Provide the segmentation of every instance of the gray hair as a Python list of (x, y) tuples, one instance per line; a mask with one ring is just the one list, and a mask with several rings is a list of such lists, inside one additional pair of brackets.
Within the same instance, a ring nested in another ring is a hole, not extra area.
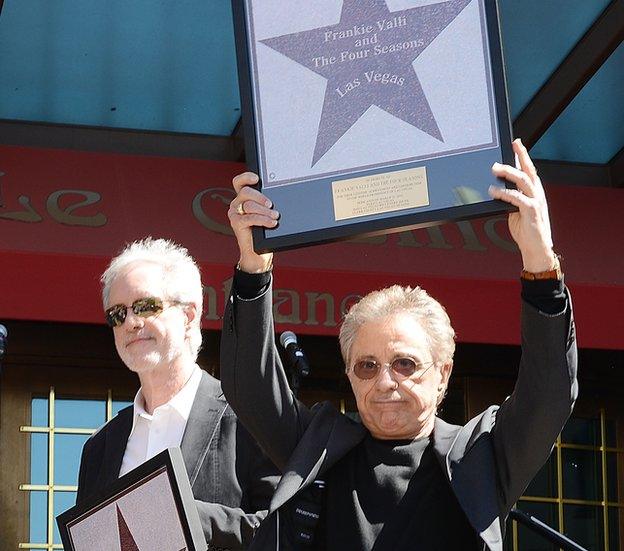
[(412, 316), (424, 329), (433, 359), (437, 363), (444, 365), (451, 364), (455, 349), (455, 332), (451, 325), (449, 317), (442, 305), (425, 291), (419, 287), (412, 288), (395, 285), (387, 288), (369, 293), (351, 308), (345, 317), (340, 330), (339, 339), (342, 355), (346, 366), (349, 367), (350, 352), (357, 333), (363, 324), (399, 313), (405, 313)]
[(127, 244), (121, 252), (113, 258), (101, 277), (102, 289), (102, 297), (104, 308), (109, 307), (110, 290), (114, 281), (123, 270), (131, 264), (138, 261), (151, 262), (160, 266), (163, 272), (166, 297), (160, 297), (181, 302), (194, 304), (198, 313), (193, 321), (189, 345), (191, 353), (196, 360), (202, 342), (201, 327), (201, 319), (203, 300), (203, 291), (199, 267), (186, 248), (181, 246), (170, 240), (147, 238)]

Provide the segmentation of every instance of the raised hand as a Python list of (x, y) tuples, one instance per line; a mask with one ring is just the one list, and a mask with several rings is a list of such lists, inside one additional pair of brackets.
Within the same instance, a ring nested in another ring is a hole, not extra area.
[(554, 267), (556, 260), (553, 250), (553, 244), (547, 203), (543, 187), (534, 165), (526, 148), (518, 138), (513, 143), (513, 149), (516, 154), (518, 162), (518, 168), (495, 163), (492, 168), (492, 172), (498, 177), (504, 178), (516, 185), (518, 189), (508, 189), (501, 187), (491, 186), (489, 191), (491, 196), (516, 206), (519, 210), (508, 215), (508, 222), (510, 233), (521, 251), (524, 270), (536, 273), (549, 270)]
[(273, 253), (258, 254), (254, 251), (253, 242), (252, 227), (256, 226), (268, 228), (275, 228), (280, 214), (273, 208), (270, 200), (258, 190), (250, 187), (258, 183), (258, 176), (250, 171), (236, 176), (233, 180), (233, 186), (237, 194), (230, 204), (228, 212), (228, 217), (238, 243), (240, 253), (239, 268), (247, 273), (258, 273), (267, 271), (272, 267)]

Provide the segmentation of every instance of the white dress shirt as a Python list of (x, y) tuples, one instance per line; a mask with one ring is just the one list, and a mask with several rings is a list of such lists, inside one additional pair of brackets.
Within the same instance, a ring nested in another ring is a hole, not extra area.
[(123, 458), (119, 476), (123, 475), (135, 468), (167, 448), (180, 446), (193, 403), (201, 380), (201, 369), (197, 366), (188, 380), (179, 392), (166, 403), (156, 408), (151, 415), (146, 412), (144, 399), (141, 388), (136, 394), (133, 407), (133, 424)]

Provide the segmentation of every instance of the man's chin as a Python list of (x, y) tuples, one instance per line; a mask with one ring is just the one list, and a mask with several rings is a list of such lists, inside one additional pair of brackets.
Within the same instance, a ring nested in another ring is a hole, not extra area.
[(169, 356), (164, 356), (157, 352), (151, 352), (144, 354), (138, 354), (130, 356), (122, 357), (122, 360), (127, 367), (132, 371), (138, 374), (147, 373), (157, 370), (161, 366), (170, 367), (183, 353), (178, 349), (173, 349)]
[(154, 371), (158, 366), (161, 362), (159, 357), (151, 357), (151, 355), (142, 357), (122, 358), (122, 360), (129, 369), (134, 372), (138, 374)]
[(157, 365), (148, 365), (143, 364), (139, 365), (132, 365), (127, 366), (130, 370), (140, 375), (141, 374), (155, 371), (157, 367)]
[(419, 431), (421, 427), (405, 419), (401, 412), (391, 412), (385, 411), (371, 419), (370, 418), (369, 423), (364, 423), (375, 438), (386, 440), (400, 440), (413, 438)]

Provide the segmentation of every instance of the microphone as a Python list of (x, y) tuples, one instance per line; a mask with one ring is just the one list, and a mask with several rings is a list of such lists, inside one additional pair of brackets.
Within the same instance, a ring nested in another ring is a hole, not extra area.
[(7, 337), (8, 333), (6, 328), (4, 325), (0, 324), (0, 363), (3, 358), (5, 354), (6, 350)]
[(289, 363), (297, 372), (299, 376), (304, 377), (308, 376), (310, 372), (310, 369), (308, 361), (302, 349), (297, 342), (297, 336), (291, 331), (284, 331), (281, 335), (279, 340), (286, 352), (286, 355)]

